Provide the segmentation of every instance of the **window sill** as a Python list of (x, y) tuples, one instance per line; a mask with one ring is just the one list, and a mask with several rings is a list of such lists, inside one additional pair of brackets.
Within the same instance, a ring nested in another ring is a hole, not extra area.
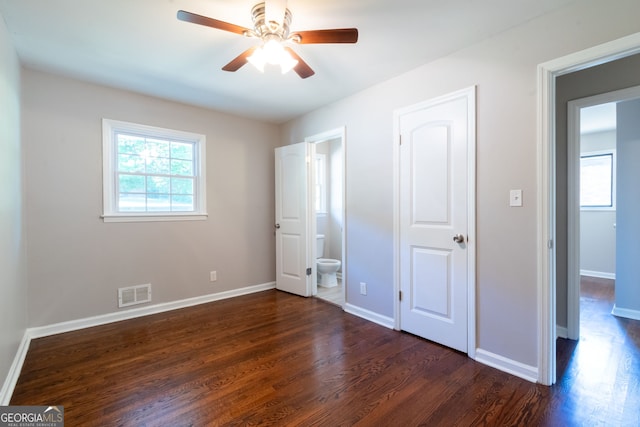
[(156, 214), (158, 215), (150, 214), (141, 215), (129, 214), (106, 214), (101, 216), (104, 222), (158, 222), (181, 221), (192, 221), (205, 220), (208, 218), (208, 214), (196, 213), (198, 214), (173, 214), (169, 215), (165, 214)]
[(595, 207), (591, 206), (593, 207), (581, 207), (580, 210), (582, 212), (590, 212), (588, 211), (595, 212), (615, 212), (617, 208), (613, 207)]

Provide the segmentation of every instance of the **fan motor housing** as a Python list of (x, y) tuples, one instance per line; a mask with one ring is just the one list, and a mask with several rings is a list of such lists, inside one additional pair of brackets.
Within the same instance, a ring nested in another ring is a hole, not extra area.
[(285, 9), (285, 13), (281, 24), (274, 21), (266, 22), (266, 7), (264, 2), (255, 5), (252, 9), (252, 18), (254, 25), (254, 31), (256, 36), (263, 38), (268, 35), (277, 35), (282, 40), (286, 40), (289, 36), (289, 30), (292, 18), (292, 15), (289, 9)]

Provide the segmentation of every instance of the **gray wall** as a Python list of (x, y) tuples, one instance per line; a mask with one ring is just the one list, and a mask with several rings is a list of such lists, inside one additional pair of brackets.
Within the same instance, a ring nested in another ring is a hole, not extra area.
[[(615, 275), (615, 257), (616, 231), (614, 227), (616, 220), (616, 210), (591, 210), (580, 210), (580, 269), (600, 277), (610, 277)], [(582, 134), (580, 138), (580, 153), (599, 151), (616, 148), (616, 130), (598, 132)]]
[(640, 161), (640, 99), (618, 103), (617, 108), (618, 190), (617, 241), (615, 304), (617, 308), (632, 310), (640, 315), (640, 271), (638, 266), (640, 258), (640, 241), (638, 237), (640, 233), (640, 199), (638, 191), (638, 184), (640, 180), (640, 169), (637, 165)]
[(0, 17), (0, 234), (0, 380), (0, 390), (9, 370), (27, 325), (27, 294), (25, 260), (25, 234), (24, 217), (22, 145), (20, 139), (20, 68), (17, 55), (11, 44), (4, 22)]
[[(536, 68), (538, 64), (626, 35), (640, 31), (640, 3), (636, 0), (620, 0), (615, 7), (603, 1), (580, 1), (560, 10), (543, 16), (446, 57), (423, 66), (286, 124), (282, 132), (289, 144), (308, 136), (345, 125), (347, 130), (346, 160), (347, 302), (380, 315), (392, 317), (394, 308), (393, 275), (393, 110), (477, 84), (477, 213), (476, 334), (478, 348), (530, 366), (536, 366), (538, 352), (536, 174)], [(509, 208), (509, 189), (523, 189), (524, 207)], [(364, 296), (358, 293), (358, 282), (368, 283), (368, 294)]]
[[(629, 57), (591, 68), (559, 77), (556, 82), (556, 157), (557, 169), (556, 196), (557, 200), (556, 207), (556, 253), (557, 283), (556, 304), (557, 326), (567, 327), (567, 202), (567, 105), (568, 101), (640, 85), (640, 54)], [(618, 11), (624, 14), (624, 8)], [(607, 12), (602, 12), (603, 16), (607, 16)], [(614, 19), (606, 22), (618, 22)]]
[[(26, 152), (29, 296), (29, 325), (39, 326), (117, 311), (117, 288), (148, 283), (153, 285), (153, 303), (169, 302), (273, 281), (275, 277), (274, 236), (274, 148), (280, 145), (278, 127), (221, 113), (104, 87), (26, 69), (23, 75), (24, 87), (23, 96), (24, 144)], [(206, 134), (208, 221), (195, 221), (128, 223), (104, 223), (100, 218), (102, 211), (102, 118), (107, 118)], [(209, 283), (209, 270), (217, 270), (218, 282)]]
[(592, 275), (596, 277), (613, 278), (616, 273), (616, 229), (614, 225), (616, 222), (616, 210), (612, 211), (581, 211), (580, 218), (580, 269), (583, 274)]

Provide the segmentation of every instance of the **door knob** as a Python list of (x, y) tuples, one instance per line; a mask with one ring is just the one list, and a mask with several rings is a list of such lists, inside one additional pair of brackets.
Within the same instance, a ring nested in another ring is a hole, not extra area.
[(275, 224), (275, 228), (278, 229), (280, 228), (280, 224)]
[(457, 234), (453, 236), (453, 241), (456, 243), (464, 243), (465, 239), (464, 235), (460, 234)]

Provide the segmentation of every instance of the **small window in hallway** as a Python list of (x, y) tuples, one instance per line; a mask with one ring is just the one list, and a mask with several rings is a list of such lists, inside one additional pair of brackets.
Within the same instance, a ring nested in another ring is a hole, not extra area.
[(580, 161), (580, 205), (582, 209), (615, 209), (615, 150), (610, 150), (601, 152), (582, 153)]

